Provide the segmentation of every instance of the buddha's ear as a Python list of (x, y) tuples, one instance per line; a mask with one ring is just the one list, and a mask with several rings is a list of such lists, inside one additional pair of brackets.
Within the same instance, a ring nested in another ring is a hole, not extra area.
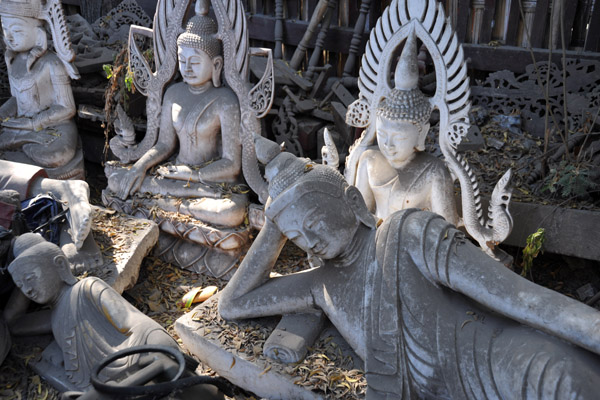
[(223, 67), (223, 57), (221, 56), (215, 56), (213, 59), (213, 72), (212, 79), (214, 87), (220, 87), (221, 85), (221, 74)]
[(425, 149), (425, 142), (430, 126), (430, 122), (429, 124), (428, 122), (421, 125), (420, 128), (421, 129), (418, 134), (419, 135), (418, 142), (416, 148), (419, 151), (424, 151)]
[(73, 285), (77, 283), (77, 279), (72, 275), (70, 268), (70, 264), (65, 255), (63, 254), (59, 254), (54, 257), (54, 264), (57, 269), (58, 274), (65, 283), (69, 285)]
[(354, 186), (348, 186), (345, 191), (345, 195), (346, 199), (351, 206), (359, 222), (372, 229), (376, 229), (376, 222), (374, 217), (369, 211), (359, 190)]
[(43, 27), (40, 26), (36, 28), (36, 43), (35, 47), (42, 49), (45, 52), (47, 49), (47, 36), (46, 32), (43, 28)]

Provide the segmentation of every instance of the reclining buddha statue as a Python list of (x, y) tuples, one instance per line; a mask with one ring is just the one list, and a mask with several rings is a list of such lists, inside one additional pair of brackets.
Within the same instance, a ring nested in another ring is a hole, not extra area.
[[(235, 262), (249, 235), (247, 224), (248, 191), (243, 176), (242, 138), (245, 121), (243, 111), (237, 84), (226, 73), (227, 83), (222, 77), (225, 64), (235, 62), (224, 53), (230, 48), (222, 42), (218, 24), (209, 15), (209, 1), (199, 0), (195, 7), (195, 14), (189, 21), (184, 32), (176, 38), (176, 54), (182, 81), (169, 86), (162, 97), (148, 97), (148, 137), (155, 127), (159, 133), (154, 144), (147, 149), (143, 148), (144, 142), (135, 145), (129, 138), (136, 135), (124, 127), (131, 125), (122, 111), (116, 127), (119, 134), (111, 143), (111, 148), (123, 161), (135, 161), (132, 166), (114, 162), (107, 164), (108, 189), (103, 194), (105, 204), (134, 215), (157, 219), (162, 231), (170, 235), (162, 235), (158, 251), (170, 261), (199, 272), (207, 272), (219, 277), (227, 274)], [(171, 24), (176, 24), (183, 19), (190, 0), (179, 0), (171, 13), (161, 14), (166, 4), (159, 4), (154, 30), (154, 36), (160, 33), (160, 16), (168, 17)], [(157, 73), (146, 77), (148, 81), (155, 82), (170, 65), (164, 61)], [(161, 116), (154, 127), (154, 113)], [(134, 68), (137, 72), (146, 70), (142, 65)], [(136, 44), (130, 35), (130, 50)], [(215, 7), (215, 13), (222, 16), (220, 7)], [(145, 89), (140, 77), (136, 84)], [(143, 31), (138, 26), (130, 34)], [(162, 105), (155, 109), (157, 101)]]
[[(470, 128), (469, 79), (462, 49), (445, 15), (443, 7), (438, 1), (412, 2), (405, 0), (397, 0), (392, 2), (379, 20), (367, 45), (359, 75), (360, 98), (349, 106), (346, 118), (348, 125), (366, 129), (353, 147), (347, 160), (345, 174), (350, 184), (356, 185), (361, 192), (370, 211), (383, 220), (397, 210), (415, 207), (435, 212), (454, 225), (463, 223), (467, 231), (479, 243), (482, 250), (499, 259), (505, 256), (496, 246), (511, 233), (512, 219), (508, 211), (511, 192), (509, 170), (498, 182), (492, 195), (488, 222), (484, 221), (477, 181), (465, 160), (457, 150), (457, 146)], [(435, 95), (430, 99), (418, 89), (419, 76), (417, 50), (417, 39), (421, 40), (431, 56), (436, 71), (437, 87)], [(439, 109), (439, 144), (445, 160), (425, 152), (425, 141), (430, 129), (430, 119), (433, 108)], [(463, 216), (459, 220), (454, 197), (454, 178), (460, 182)], [(399, 48), (403, 50), (394, 68), (395, 56)]]
[[(365, 364), (367, 399), (473, 399), (560, 398), (595, 399), (600, 381), (600, 312), (573, 299), (528, 281), (485, 254), (439, 215), (416, 209), (396, 211), (378, 226), (357, 188), (349, 185), (336, 169), (294, 157), (291, 153), (280, 153), (264, 167), (271, 197), (265, 210), (266, 222), (235, 274), (221, 293), (218, 306), (223, 319), (241, 319), (290, 314), (323, 312)], [(272, 274), (273, 267), (288, 239), (309, 254), (323, 259), (322, 266), (281, 276)], [(185, 346), (194, 340), (180, 332)], [(208, 357), (202, 360), (209, 365), (214, 361)]]
[[(78, 79), (79, 75), (72, 63), (75, 55), (72, 49), (68, 31), (62, 10), (61, 2), (57, 0), (1, 0), (0, 5), (0, 13), (6, 48), (5, 56), (12, 96), (0, 108), (1, 129), (0, 134), (0, 158), (7, 160), (40, 166), (46, 169), (50, 178), (57, 179), (84, 178), (83, 154), (78, 142), (78, 132), (73, 118), (76, 112), (75, 105), (69, 79)], [(46, 32), (46, 24), (52, 33), (53, 43), (56, 53), (48, 49), (48, 40)]]

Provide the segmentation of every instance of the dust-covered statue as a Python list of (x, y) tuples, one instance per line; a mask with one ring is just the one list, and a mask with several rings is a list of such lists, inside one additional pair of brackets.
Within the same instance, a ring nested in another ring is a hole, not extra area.
[[(39, 166), (46, 169), (51, 179), (84, 179), (83, 154), (78, 143), (78, 134), (74, 119), (76, 108), (69, 80), (80, 78), (72, 62), (75, 56), (71, 44), (60, 0), (1, 0), (0, 11), (4, 39), (6, 46), (5, 56), (12, 96), (0, 108), (0, 158)], [(48, 50), (47, 26), (51, 30), (55, 52)]]
[[(71, 273), (68, 261), (59, 247), (46, 241), (38, 234), (26, 233), (16, 239), (13, 250), (15, 258), (7, 268), (20, 292), (14, 292), (4, 314), (13, 335), (38, 335), (51, 333), (55, 341), (44, 351), (43, 358), (56, 367), (64, 369), (69, 381), (65, 386), (85, 390), (90, 386), (90, 377), (94, 368), (105, 358), (117, 351), (138, 345), (148, 344), (163, 345), (178, 348), (177, 344), (160, 325), (131, 305), (106, 283), (95, 277), (88, 277), (78, 281)], [(114, 380), (137, 362), (139, 356), (132, 356), (104, 370), (100, 378)], [(19, 298), (24, 295), (29, 300), (51, 307), (32, 313), (23, 314), (27, 302)], [(53, 351), (58, 345), (59, 351)]]
[[(394, 212), (378, 228), (357, 187), (348, 185), (344, 177), (331, 167), (316, 164), (283, 152), (266, 165), (270, 197), (266, 210), (266, 222), (237, 271), (221, 294), (218, 310), (226, 320), (322, 311), (365, 363), (369, 399), (455, 398), (465, 399), (542, 397), (596, 399), (600, 380), (600, 311), (526, 280), (482, 252), (439, 215), (415, 209)], [(323, 266), (298, 273), (271, 277), (272, 269), (287, 239), (323, 261)]]
[[(219, 24), (208, 15), (210, 1), (198, 0), (195, 4), (195, 14), (188, 22), (184, 33), (176, 38), (177, 60), (182, 81), (168, 87), (162, 97), (156, 94), (161, 90), (149, 91), (160, 76), (168, 76), (170, 66), (166, 57), (156, 58), (159, 65), (156, 73), (148, 73), (147, 80), (135, 77), (136, 86), (148, 91), (149, 126), (143, 143), (135, 144), (135, 133), (122, 112), (116, 126), (118, 135), (111, 141), (111, 148), (124, 160), (137, 160), (132, 166), (113, 163), (106, 166), (109, 190), (104, 193), (104, 204), (131, 214), (150, 217), (148, 210), (157, 208), (167, 212), (180, 213), (192, 218), (163, 218), (157, 221), (163, 231), (178, 238), (161, 247), (162, 254), (172, 251), (175, 264), (201, 272), (208, 272), (219, 277), (225, 275), (234, 264), (241, 248), (248, 238), (248, 231), (245, 227), (248, 202), (248, 192), (242, 172), (243, 161), (242, 130), (250, 125), (248, 112), (243, 119), (243, 100), (247, 102), (248, 92), (241, 96), (235, 92), (245, 87), (246, 76), (242, 70), (236, 78), (231, 71), (236, 63), (249, 57), (246, 41), (232, 50), (241, 52), (244, 58), (229, 57), (225, 50), (229, 49), (221, 39), (237, 28), (223, 27), (220, 32)], [(160, 37), (161, 33), (170, 35), (178, 30), (168, 30), (160, 24), (164, 17), (170, 25), (176, 25), (185, 13), (186, 0), (178, 2), (170, 14), (162, 14), (163, 6), (158, 7), (154, 32), (155, 47), (160, 43), (168, 44), (169, 37)], [(161, 116), (159, 123), (155, 128), (150, 111), (159, 101), (162, 106), (152, 112)], [(157, 140), (146, 152), (143, 146), (157, 130)], [(132, 58), (141, 64), (132, 66), (136, 71), (147, 71), (143, 60)], [(214, 11), (222, 19), (230, 16), (216, 6)], [(138, 51), (134, 40), (130, 37), (130, 48), (132, 55)], [(137, 27), (131, 34), (146, 32)], [(244, 15), (234, 15), (240, 22)], [(223, 81), (223, 76), (227, 77), (227, 86)]]
[[(384, 219), (396, 211), (408, 208), (420, 208), (437, 213), (453, 224), (463, 223), (468, 233), (479, 243), (482, 250), (500, 260), (507, 256), (496, 247), (511, 233), (513, 223), (508, 207), (512, 191), (509, 171), (499, 180), (491, 196), (488, 219), (484, 219), (477, 179), (457, 147), (470, 128), (470, 87), (463, 50), (449, 22), (445, 17), (444, 7), (436, 0), (421, 1), (394, 0), (384, 12), (372, 32), (362, 59), (358, 82), (360, 91), (359, 98), (349, 106), (346, 116), (347, 123), (352, 126), (366, 129), (353, 146), (346, 163), (345, 175), (350, 185), (356, 185), (363, 195), (368, 208), (379, 218)], [(436, 92), (430, 99), (420, 91), (417, 49), (419, 39), (430, 54), (436, 73)], [(445, 159), (439, 159), (425, 151), (426, 138), (430, 130), (430, 119), (433, 108), (439, 111), (439, 147)], [(462, 221), (458, 215), (454, 197), (454, 178), (460, 182), (462, 209)], [(396, 56), (401, 49), (401, 55), (396, 64)]]

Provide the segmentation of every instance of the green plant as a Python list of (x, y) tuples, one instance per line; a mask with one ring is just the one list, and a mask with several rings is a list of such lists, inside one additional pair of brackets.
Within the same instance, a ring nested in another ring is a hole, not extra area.
[(594, 189), (598, 186), (594, 181), (590, 179), (590, 170), (586, 168), (581, 164), (575, 165), (562, 159), (558, 167), (550, 169), (549, 173), (544, 181), (544, 184), (541, 190), (543, 192), (547, 191), (555, 195), (555, 193), (564, 198), (585, 196), (590, 190)]
[(545, 228), (539, 228), (538, 230), (527, 237), (526, 242), (526, 246), (523, 250), (523, 260), (521, 264), (522, 268), (521, 276), (525, 276), (531, 269), (533, 264), (533, 260), (537, 257), (542, 249), (543, 244), (545, 240)]

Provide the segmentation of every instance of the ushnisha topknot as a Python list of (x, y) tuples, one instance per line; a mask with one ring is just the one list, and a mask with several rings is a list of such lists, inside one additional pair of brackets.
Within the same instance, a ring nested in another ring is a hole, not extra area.
[(177, 41), (178, 46), (188, 47), (198, 49), (204, 51), (211, 59), (222, 54), (222, 46), (221, 42), (216, 36), (218, 29), (217, 23), (213, 19), (208, 16), (209, 7), (205, 0), (199, 0), (196, 4), (196, 15), (190, 19), (186, 26), (186, 31), (180, 35)]
[(347, 196), (349, 192), (354, 192), (359, 196), (354, 203), (356, 216), (361, 223), (372, 229), (376, 229), (376, 223), (373, 216), (368, 210), (360, 194), (356, 188), (350, 186), (338, 170), (326, 165), (316, 164), (308, 159), (297, 157), (290, 153), (284, 152), (278, 155), (268, 163), (265, 169), (265, 174), (270, 183), (268, 189), (270, 197), (265, 210), (266, 217), (273, 220), (290, 204), (306, 194), (314, 192), (324, 193), (336, 198)]
[(418, 89), (418, 79), (419, 75), (418, 70), (416, 34), (413, 27), (408, 36), (395, 72), (395, 86), (380, 103), (377, 109), (377, 115), (392, 121), (405, 121), (414, 123), (420, 125), (428, 122), (431, 116), (432, 108), (428, 98)]

